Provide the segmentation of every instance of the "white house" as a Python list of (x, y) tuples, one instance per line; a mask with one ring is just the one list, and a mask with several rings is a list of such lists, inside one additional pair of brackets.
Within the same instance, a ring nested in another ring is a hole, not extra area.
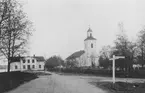
[(43, 56), (32, 56), (22, 57), (18, 56), (20, 57), (15, 57), (11, 59), (10, 70), (13, 71), (17, 71), (32, 70), (44, 70), (44, 68), (45, 60)]
[(75, 61), (79, 64), (76, 66), (80, 67), (85, 66), (92, 66), (93, 65), (98, 66), (99, 65), (98, 60), (98, 58), (96, 48), (96, 38), (93, 37), (93, 31), (89, 28), (87, 32), (87, 37), (84, 41), (84, 50), (81, 50), (74, 53), (68, 57), (67, 56), (66, 61), (68, 61), (73, 62)]

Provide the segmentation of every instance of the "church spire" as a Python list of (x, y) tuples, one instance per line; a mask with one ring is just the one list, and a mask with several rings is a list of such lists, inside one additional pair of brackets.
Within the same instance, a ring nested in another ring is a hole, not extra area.
[(93, 32), (91, 28), (89, 26), (89, 29), (87, 31), (87, 38), (83, 41), (90, 40), (96, 40), (93, 36)]
[(87, 32), (92, 32), (92, 28), (91, 30), (90, 26)]
[(87, 32), (87, 37), (92, 37), (92, 33), (93, 33), (91, 28), (89, 27), (88, 31)]

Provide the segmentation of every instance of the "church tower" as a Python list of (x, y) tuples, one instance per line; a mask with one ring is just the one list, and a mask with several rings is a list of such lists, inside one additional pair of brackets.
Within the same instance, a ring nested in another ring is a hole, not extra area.
[(90, 66), (97, 65), (96, 62), (97, 53), (96, 52), (96, 38), (93, 37), (93, 32), (90, 27), (87, 32), (87, 37), (84, 41), (84, 48), (86, 56), (87, 65)]

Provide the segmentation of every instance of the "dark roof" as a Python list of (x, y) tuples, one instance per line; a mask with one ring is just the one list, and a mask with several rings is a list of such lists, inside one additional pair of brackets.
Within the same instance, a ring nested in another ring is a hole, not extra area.
[(91, 37), (87, 37), (84, 41), (89, 40), (96, 40), (96, 37), (95, 39), (92, 35)]
[[(22, 59), (26, 57), (19, 57), (19, 56), (18, 57), (13, 57), (13, 58), (11, 58), (11, 63), (13, 63), (13, 62), (20, 62), (20, 59)], [(31, 56), (37, 60), (37, 62), (45, 61), (45, 60), (43, 56)], [(27, 58), (27, 57), (26, 58)]]
[(41, 61), (45, 61), (44, 57), (42, 56), (34, 56), (34, 59), (35, 57), (37, 61), (40, 62)]
[(20, 62), (20, 59), (23, 59), (25, 57), (14, 57), (12, 58), (11, 56), (10, 61), (11, 59), (11, 63), (16, 62)]
[(74, 53), (68, 57), (67, 56), (66, 60), (73, 59), (80, 57), (81, 55), (85, 53), (85, 51), (83, 50), (79, 50), (81, 51), (78, 51)]
[(92, 29), (90, 27), (87, 32), (92, 32)]

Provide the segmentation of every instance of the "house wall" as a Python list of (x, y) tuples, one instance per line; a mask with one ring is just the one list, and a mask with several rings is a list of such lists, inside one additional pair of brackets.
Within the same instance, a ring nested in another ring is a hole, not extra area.
[(20, 62), (14, 62), (10, 64), (10, 71), (20, 71), (21, 67), (20, 66)]
[[(44, 70), (44, 61), (38, 62), (37, 61), (35, 58), (31, 57), (28, 57), (21, 59), (20, 62), (15, 62), (11, 63), (11, 71), (19, 71), (32, 70)], [(17, 65), (17, 69), (16, 67)], [(34, 61), (33, 62), (33, 60), (34, 60)]]
[[(28, 58), (21, 59), (21, 71), (28, 70), (37, 70), (37, 60), (35, 58), (31, 57), (26, 57)], [(33, 60), (34, 60), (34, 61), (33, 62)]]
[(42, 62), (37, 62), (37, 70), (44, 70), (44, 62), (40, 61)]

